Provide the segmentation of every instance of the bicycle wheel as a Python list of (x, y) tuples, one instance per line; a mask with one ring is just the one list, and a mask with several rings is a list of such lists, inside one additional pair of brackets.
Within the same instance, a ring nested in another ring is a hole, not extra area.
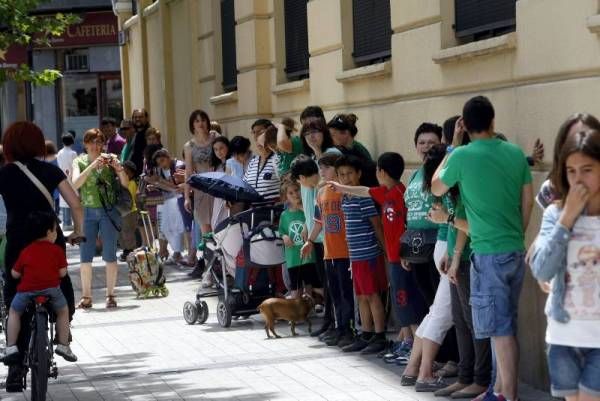
[(36, 323), (34, 335), (33, 347), (30, 366), (31, 372), (31, 401), (45, 401), (46, 397), (48, 382), (48, 374), (49, 346), (47, 334), (47, 321), (48, 317), (46, 313), (42, 312), (36, 312)]

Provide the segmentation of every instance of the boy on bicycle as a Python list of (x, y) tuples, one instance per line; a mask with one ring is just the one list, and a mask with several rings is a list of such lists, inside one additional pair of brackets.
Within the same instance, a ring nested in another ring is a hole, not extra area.
[(31, 301), (38, 296), (44, 296), (48, 298), (56, 314), (56, 320), (58, 343), (55, 352), (66, 360), (74, 363), (78, 359), (70, 348), (68, 340), (69, 336), (69, 314), (67, 302), (60, 288), (60, 279), (66, 275), (68, 265), (64, 250), (55, 243), (57, 236), (57, 220), (54, 214), (46, 212), (34, 212), (29, 215), (26, 223), (32, 235), (35, 240), (23, 249), (11, 271), (13, 278), (20, 279), (17, 289), (17, 293), (13, 299), (10, 307), (7, 328), (7, 347), (4, 362), (7, 366), (19, 362), (19, 350), (16, 344), (21, 326), (21, 316)]

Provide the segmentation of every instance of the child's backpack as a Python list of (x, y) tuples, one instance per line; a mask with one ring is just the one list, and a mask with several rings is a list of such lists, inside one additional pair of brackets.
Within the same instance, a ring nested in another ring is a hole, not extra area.
[(138, 297), (159, 296), (167, 296), (169, 292), (165, 285), (166, 279), (163, 272), (163, 266), (158, 255), (155, 245), (155, 238), (154, 233), (148, 212), (142, 210), (140, 213), (146, 236), (149, 243), (131, 252), (127, 257), (127, 262), (129, 269), (129, 277), (132, 288), (136, 293)]

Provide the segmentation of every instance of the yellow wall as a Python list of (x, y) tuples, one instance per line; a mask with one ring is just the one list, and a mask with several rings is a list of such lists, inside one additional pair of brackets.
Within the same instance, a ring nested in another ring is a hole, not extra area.
[[(175, 153), (179, 153), (184, 142), (188, 139), (187, 118), (192, 109), (202, 108), (221, 123), (227, 135), (249, 134), (251, 124), (258, 116), (278, 120), (284, 116), (297, 117), (307, 104), (321, 104), (328, 118), (337, 112), (352, 111), (358, 116), (359, 138), (375, 155), (385, 150), (401, 151), (412, 168), (418, 162), (413, 144), (413, 131), (423, 121), (442, 122), (448, 117), (459, 113), (464, 102), (473, 95), (482, 94), (489, 96), (496, 108), (498, 130), (529, 151), (536, 138), (541, 138), (546, 147), (545, 161), (549, 163), (555, 134), (560, 123), (571, 113), (583, 110), (600, 116), (600, 38), (588, 25), (588, 19), (600, 13), (598, 0), (518, 0), (516, 32), (498, 38), (461, 45), (453, 33), (454, 8), (452, 0), (391, 0), (392, 56), (388, 63), (356, 69), (352, 60), (352, 0), (312, 0), (308, 2), (310, 78), (302, 82), (288, 83), (283, 72), (284, 62), (282, 2), (277, 0), (235, 0), (238, 91), (228, 94), (222, 94), (221, 51), (219, 0), (158, 0), (139, 14), (137, 23), (128, 22), (129, 42), (123, 49), (130, 65), (123, 78), (131, 107), (147, 106), (151, 122), (165, 133)], [(521, 321), (528, 328), (520, 338), (524, 347), (522, 378), (539, 386), (547, 385), (543, 352), (543, 297), (529, 275), (522, 296)], [(530, 241), (539, 225), (540, 211), (536, 211), (528, 235)], [(536, 185), (543, 179), (548, 165), (535, 169)]]

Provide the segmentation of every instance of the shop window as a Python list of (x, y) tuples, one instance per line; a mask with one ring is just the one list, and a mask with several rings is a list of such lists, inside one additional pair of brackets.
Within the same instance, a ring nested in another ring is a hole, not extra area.
[(67, 74), (62, 80), (62, 86), (63, 90), (62, 95), (64, 107), (64, 116), (68, 118), (79, 117), (97, 116), (98, 112), (97, 85), (98, 83), (96, 74)]
[(286, 65), (285, 70), (288, 80), (296, 80), (306, 78), (309, 74), (308, 32), (307, 27), (307, 0), (285, 0), (284, 5), (285, 41), (285, 45)]
[(222, 71), (223, 77), (222, 86), (224, 92), (230, 92), (237, 89), (237, 77), (236, 54), (235, 16), (234, 4), (234, 0), (221, 0), (221, 7), (220, 11), (221, 15), (221, 29), (222, 51)]
[(65, 71), (72, 72), (84, 72), (89, 70), (88, 49), (77, 49), (65, 53)]
[(501, 35), (515, 30), (516, 26), (516, 0), (455, 0), (455, 31), (458, 38), (464, 41), (472, 41), (479, 40)]
[(391, 37), (392, 33), (390, 11), (390, 0), (352, 0), (353, 10), (353, 54), (354, 62), (358, 65), (372, 64), (386, 60), (391, 57)]

